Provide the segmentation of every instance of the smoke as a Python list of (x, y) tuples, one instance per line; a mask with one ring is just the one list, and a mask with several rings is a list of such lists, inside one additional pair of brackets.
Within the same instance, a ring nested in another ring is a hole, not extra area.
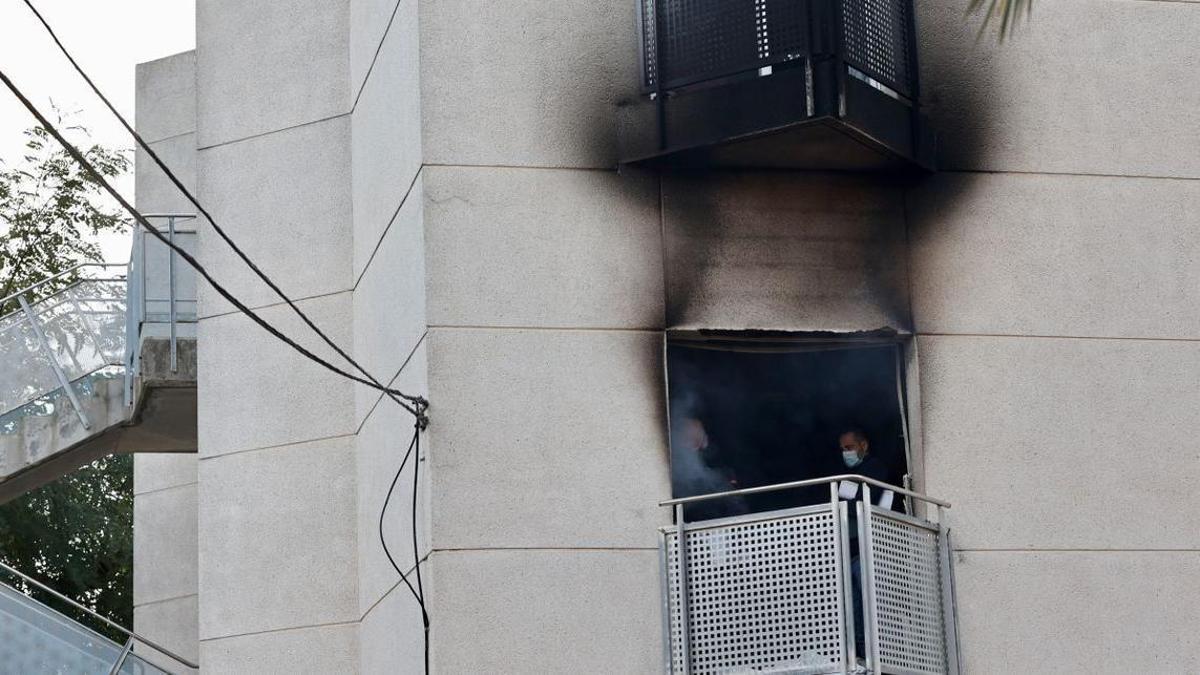
[[(697, 343), (678, 339), (667, 346), (672, 486), (675, 496), (689, 496), (844, 473), (837, 436), (849, 427), (863, 427), (871, 439), (871, 451), (892, 468), (897, 478), (906, 470), (895, 375), (895, 346), (887, 344), (764, 342)], [(796, 506), (828, 499), (828, 491), (811, 489), (758, 495), (742, 500), (717, 500), (707, 506), (707, 517)]]

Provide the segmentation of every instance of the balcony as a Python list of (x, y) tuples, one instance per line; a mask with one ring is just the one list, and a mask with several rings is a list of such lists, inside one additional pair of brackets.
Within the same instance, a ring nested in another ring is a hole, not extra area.
[[(943, 516), (948, 503), (861, 476), (846, 475), (670, 500), (662, 504), (675, 508), (676, 525), (661, 529), (665, 672), (693, 675), (713, 673), (785, 673), (800, 675), (867, 673), (898, 675), (958, 675), (951, 547)], [(829, 485), (829, 501), (790, 509), (685, 523), (686, 504)], [(936, 512), (936, 521), (904, 514), (876, 505), (882, 490), (904, 497), (917, 513)]]
[(618, 109), (621, 164), (667, 167), (768, 168), (895, 171), (933, 169), (934, 136), (921, 116), (913, 7), (911, 0), (639, 0), (643, 98)]

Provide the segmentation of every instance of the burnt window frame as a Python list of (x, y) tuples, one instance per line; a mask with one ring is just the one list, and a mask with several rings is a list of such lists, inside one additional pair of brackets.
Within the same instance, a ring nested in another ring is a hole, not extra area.
[[(673, 429), (670, 349), (673, 344), (687, 347), (687, 343), (754, 346), (758, 348), (778, 346), (781, 353), (788, 353), (785, 346), (803, 344), (828, 346), (835, 350), (841, 345), (866, 348), (892, 346), (894, 375), (904, 466), (898, 486), (912, 491), (918, 483), (918, 476), (923, 475), (922, 452), (912, 432), (917, 425), (913, 422), (919, 410), (919, 382), (916, 378), (916, 341), (912, 335), (886, 331), (853, 333), (810, 331), (708, 330), (667, 329), (663, 334), (662, 353), (664, 394), (663, 399), (668, 466), (669, 473), (674, 470), (675, 454), (672, 436)], [(905, 497), (904, 502), (907, 513), (921, 512), (923, 505)], [(671, 498), (677, 498), (675, 481), (671, 478)]]

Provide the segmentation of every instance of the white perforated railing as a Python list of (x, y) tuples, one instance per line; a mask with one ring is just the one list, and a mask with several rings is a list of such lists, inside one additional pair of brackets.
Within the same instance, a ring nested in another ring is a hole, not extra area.
[[(661, 529), (664, 620), (664, 668), (668, 673), (701, 674), (786, 673), (793, 675), (868, 673), (899, 675), (957, 675), (958, 665), (950, 549), (942, 514), (947, 503), (861, 476), (834, 476), (826, 478), (664, 501), (675, 509), (677, 524)], [(830, 501), (803, 507), (687, 523), (682, 509), (686, 503), (817, 485), (829, 483)], [(878, 497), (887, 490), (936, 507), (937, 521), (910, 516), (877, 505)]]
[(0, 319), (0, 415), (7, 417), (37, 403), (56, 391), (64, 393), (85, 428), (90, 428), (90, 423), (77, 395), (81, 382), (93, 374), (106, 369), (122, 367), (126, 334), (126, 265), (84, 265), (12, 295), (0, 302), (15, 309)]

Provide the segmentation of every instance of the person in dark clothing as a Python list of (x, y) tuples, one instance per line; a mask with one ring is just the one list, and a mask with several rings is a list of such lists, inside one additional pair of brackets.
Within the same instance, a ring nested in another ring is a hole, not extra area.
[[(735, 490), (741, 487), (733, 471), (720, 463), (718, 453), (701, 421), (693, 417), (684, 417), (672, 432), (672, 478), (673, 490), (676, 497), (694, 496)], [(706, 520), (748, 513), (745, 501), (739, 497), (727, 497), (719, 499), (685, 505), (684, 512), (686, 521)]]

